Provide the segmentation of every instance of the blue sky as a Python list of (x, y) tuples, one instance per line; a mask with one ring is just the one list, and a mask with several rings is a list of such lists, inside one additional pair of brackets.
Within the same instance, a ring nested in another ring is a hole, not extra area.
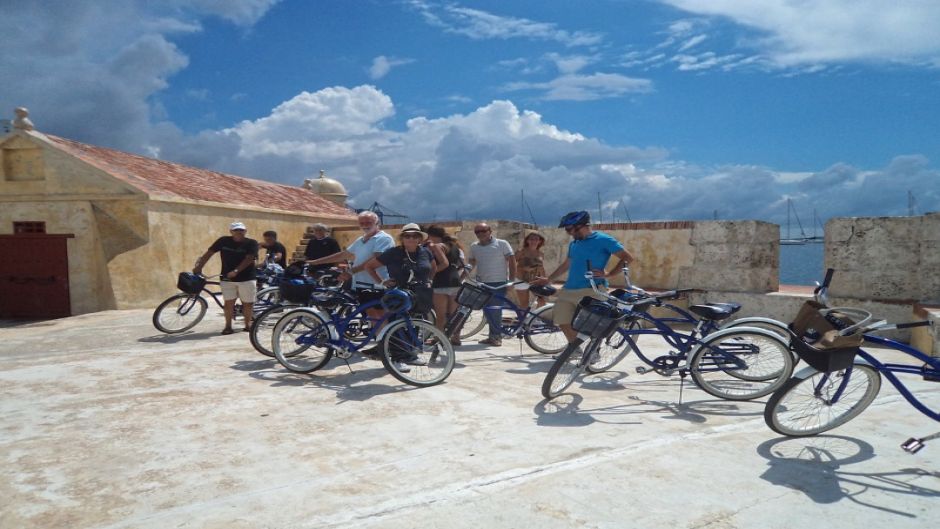
[(27, 106), (40, 130), (88, 142), (273, 181), (298, 184), (321, 168), (345, 183), (356, 206), (379, 201), (419, 219), (467, 217), (520, 217), (519, 190), (524, 188), (537, 221), (546, 222), (571, 209), (596, 209), (600, 191), (604, 218), (665, 219), (754, 218), (782, 222), (788, 197), (806, 218), (816, 208), (822, 216), (906, 214), (908, 189), (914, 189), (920, 212), (940, 209), (940, 93), (940, 2), (911, 1), (892, 6), (873, 0), (764, 1), (700, 0), (599, 0), (523, 2), (201, 0), (65, 2), (6, 0), (0, 26), (13, 48), (0, 58), (0, 78), (20, 80), (0, 85), (0, 109)]

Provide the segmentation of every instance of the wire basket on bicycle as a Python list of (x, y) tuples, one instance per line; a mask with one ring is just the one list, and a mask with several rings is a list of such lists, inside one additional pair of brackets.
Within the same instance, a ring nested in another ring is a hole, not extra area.
[(860, 328), (854, 333), (846, 335), (839, 334), (841, 331), (855, 325), (856, 321), (842, 310), (830, 309), (817, 302), (808, 300), (802, 306), (797, 316), (789, 326), (791, 333), (790, 344), (796, 354), (809, 365), (818, 371), (829, 372), (844, 370), (851, 365), (864, 339)]
[(183, 272), (178, 275), (177, 289), (178, 288), (183, 292), (189, 294), (198, 294), (205, 286), (207, 281), (205, 277), (188, 272)]
[(457, 303), (463, 306), (468, 307), (473, 310), (480, 310), (486, 305), (492, 295), (490, 291), (485, 288), (469, 282), (465, 282), (461, 286), (457, 294)]
[(572, 328), (582, 334), (586, 334), (593, 338), (604, 338), (613, 332), (627, 316), (627, 313), (621, 311), (612, 303), (585, 296), (577, 305), (572, 322)]

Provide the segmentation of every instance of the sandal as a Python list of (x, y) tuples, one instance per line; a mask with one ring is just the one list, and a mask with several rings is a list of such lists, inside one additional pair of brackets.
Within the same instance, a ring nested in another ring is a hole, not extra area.
[(234, 330), (228, 326), (221, 331), (221, 335), (229, 335), (234, 333)]

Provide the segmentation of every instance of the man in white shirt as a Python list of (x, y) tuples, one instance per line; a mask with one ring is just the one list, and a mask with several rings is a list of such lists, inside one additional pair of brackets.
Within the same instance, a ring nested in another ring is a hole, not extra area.
[[(340, 276), (340, 281), (345, 281), (351, 277), (353, 290), (357, 292), (358, 302), (363, 303), (377, 299), (375, 295), (368, 292), (373, 289), (383, 289), (382, 285), (376, 285), (371, 277), (364, 267), (365, 263), (396, 245), (392, 236), (381, 230), (378, 216), (372, 211), (363, 211), (358, 216), (358, 223), (363, 235), (358, 238), (345, 250), (321, 258), (308, 261), (311, 265), (316, 265), (336, 263), (352, 260), (352, 266), (348, 272)], [(380, 307), (366, 310), (369, 317), (375, 319), (380, 319), (384, 313)], [(383, 266), (375, 270), (383, 280), (388, 279), (387, 267)], [(376, 346), (360, 352), (365, 355), (375, 354)]]
[[(516, 263), (513, 251), (507, 241), (493, 237), (491, 228), (486, 223), (481, 223), (475, 226), (474, 231), (478, 241), (471, 245), (469, 265), (476, 267), (478, 280), (490, 286), (497, 286), (504, 285), (516, 276)], [(480, 341), (481, 344), (501, 346), (501, 324), (502, 312), (500, 308), (495, 306), (484, 308), (484, 313), (489, 325), (489, 338)], [(502, 288), (499, 293), (505, 295), (506, 288)]]

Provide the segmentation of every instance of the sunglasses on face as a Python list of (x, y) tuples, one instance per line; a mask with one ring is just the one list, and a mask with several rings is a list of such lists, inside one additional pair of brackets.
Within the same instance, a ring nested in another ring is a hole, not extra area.
[(584, 226), (567, 226), (566, 228), (565, 226), (565, 231), (570, 234), (578, 230)]
[(490, 230), (475, 230), (475, 232), (474, 233), (478, 235), (482, 234), (489, 233)]
[(403, 234), (400, 236), (404, 239), (420, 239), (422, 235), (416, 234)]

